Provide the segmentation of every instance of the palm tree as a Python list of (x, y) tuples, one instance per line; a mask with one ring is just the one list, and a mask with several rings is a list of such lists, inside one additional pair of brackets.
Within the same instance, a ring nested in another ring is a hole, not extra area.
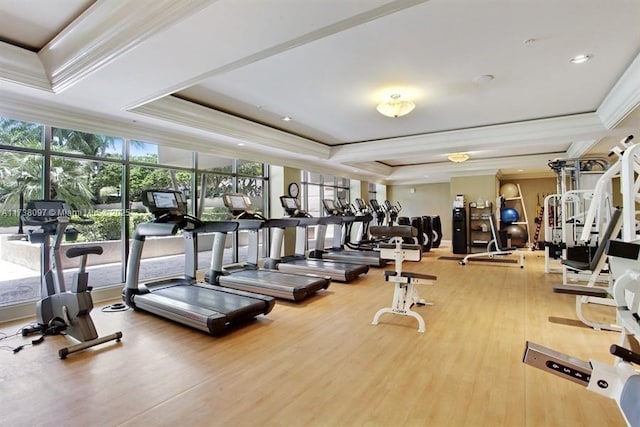
[(106, 136), (66, 129), (52, 128), (52, 145), (61, 150), (61, 151), (72, 152), (98, 157), (103, 157), (107, 154), (107, 149), (115, 147), (116, 138)]
[(0, 144), (4, 145), (31, 148), (42, 148), (42, 142), (43, 127), (37, 124), (13, 120), (0, 117)]
[(53, 157), (51, 160), (51, 192), (50, 197), (53, 199), (65, 200), (72, 209), (89, 209), (93, 207), (93, 202), (94, 196), (91, 190), (91, 177), (92, 163), (96, 162), (78, 161), (78, 160)]
[(15, 209), (19, 207), (19, 201), (21, 193), (24, 196), (25, 200), (38, 199), (42, 198), (42, 157), (38, 155), (27, 154), (16, 152), (7, 151), (2, 153), (0, 161), (0, 196), (4, 196), (3, 205), (4, 209)]

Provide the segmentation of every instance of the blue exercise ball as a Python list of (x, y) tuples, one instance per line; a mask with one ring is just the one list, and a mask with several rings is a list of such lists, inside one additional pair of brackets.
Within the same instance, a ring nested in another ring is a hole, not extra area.
[(508, 224), (510, 224), (519, 220), (519, 214), (517, 210), (513, 208), (505, 208), (501, 210), (501, 222)]

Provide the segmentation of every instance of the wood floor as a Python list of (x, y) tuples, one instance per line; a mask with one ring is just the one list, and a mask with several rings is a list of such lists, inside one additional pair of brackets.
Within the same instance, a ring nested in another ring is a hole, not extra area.
[[(0, 351), (1, 425), (110, 426), (514, 426), (625, 426), (614, 402), (591, 393), (580, 386), (521, 363), (525, 341), (530, 340), (583, 359), (614, 360), (608, 354), (609, 345), (616, 342), (619, 334), (579, 327), (574, 315), (574, 297), (553, 294), (550, 287), (562, 277), (543, 273), (543, 252), (527, 253), (524, 271), (513, 264), (492, 264), (473, 262), (466, 266), (438, 257), (452, 255), (447, 248), (426, 253), (421, 263), (405, 263), (405, 269), (439, 276), (433, 286), (421, 287), (420, 295), (436, 305), (417, 308), (426, 321), (426, 333), (418, 333), (415, 318), (385, 314), (377, 327), (370, 324), (377, 309), (390, 305), (394, 286), (384, 282), (382, 269), (372, 269), (367, 277), (350, 284), (333, 283), (328, 290), (300, 304), (278, 302), (271, 314), (217, 338), (138, 311), (103, 313), (98, 305), (92, 314), (101, 335), (121, 330), (125, 336), (120, 344), (106, 344), (59, 361), (56, 350), (67, 343), (66, 337), (49, 337), (41, 344), (16, 353)], [(0, 345), (13, 347), (29, 342), (20, 336), (0, 341)], [(23, 325), (25, 321), (0, 325), (0, 330), (11, 335)], [(606, 317), (613, 312), (596, 313)]]

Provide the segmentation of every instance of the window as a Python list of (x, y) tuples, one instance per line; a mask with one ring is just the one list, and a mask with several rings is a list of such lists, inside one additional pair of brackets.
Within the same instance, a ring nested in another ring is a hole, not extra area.
[(30, 243), (24, 239), (22, 233), (35, 227), (20, 224), (20, 209), (24, 207), (23, 203), (28, 200), (42, 198), (42, 179), (43, 157), (38, 154), (31, 154), (7, 150), (0, 150), (0, 291), (0, 307), (8, 305), (38, 299), (40, 291), (40, 246)]
[[(63, 242), (65, 247), (89, 243), (104, 246), (103, 255), (89, 255), (90, 286), (95, 287), (119, 285), (124, 282), (125, 260), (120, 257), (129, 241), (123, 237), (132, 234), (138, 224), (152, 219), (140, 200), (143, 189), (178, 189), (187, 199), (189, 213), (196, 213), (204, 220), (228, 219), (228, 213), (220, 197), (227, 192), (238, 191), (249, 194), (257, 210), (269, 211), (264, 194), (267, 188), (266, 169), (262, 163), (222, 158), (154, 143), (48, 126), (0, 117), (0, 252), (0, 306), (36, 300), (40, 297), (40, 263), (40, 246), (27, 241), (22, 233), (35, 227), (29, 226), (20, 227), (19, 217), (21, 201), (36, 199), (64, 199), (75, 212), (93, 223), (75, 225), (79, 232), (76, 240)], [(184, 245), (182, 236), (147, 238), (140, 274), (141, 280), (184, 273)], [(247, 238), (231, 235), (225, 249), (224, 262), (229, 263), (238, 259), (246, 259)], [(204, 269), (209, 265), (212, 243), (210, 236), (200, 235), (199, 240), (199, 266)], [(77, 264), (77, 259), (63, 261), (64, 274), (69, 285)]]
[[(335, 200), (339, 198), (349, 204), (349, 189), (350, 183), (349, 179), (308, 172), (302, 172), (302, 183), (304, 198), (303, 203), (308, 213), (315, 217), (326, 216), (328, 212), (325, 212), (322, 200), (326, 199)], [(326, 228), (326, 242), (330, 242), (334, 234), (334, 227), (331, 226)], [(311, 231), (308, 235), (308, 246), (313, 248), (315, 236)]]
[(10, 146), (23, 148), (42, 149), (43, 133), (44, 128), (42, 125), (4, 118), (0, 117), (0, 145)]
[(88, 157), (105, 157), (119, 159), (123, 158), (123, 139), (114, 137), (83, 132), (68, 129), (52, 128), (51, 150), (57, 152), (76, 154)]

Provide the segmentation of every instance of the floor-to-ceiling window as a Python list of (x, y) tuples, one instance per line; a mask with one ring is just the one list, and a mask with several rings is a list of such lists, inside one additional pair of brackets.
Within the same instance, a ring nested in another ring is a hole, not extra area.
[[(303, 171), (301, 174), (302, 194), (303, 199), (302, 204), (305, 210), (315, 217), (325, 216), (329, 214), (324, 208), (322, 201), (326, 199), (336, 202), (340, 200), (346, 204), (350, 204), (350, 182), (348, 178), (338, 177)], [(335, 231), (338, 227), (328, 226), (325, 233), (326, 244), (331, 244)], [(315, 247), (315, 233), (309, 232), (307, 236), (309, 247)]]
[[(38, 299), (40, 292), (40, 248), (26, 239), (25, 234), (36, 227), (19, 223), (19, 215), (26, 202), (35, 199), (64, 199), (75, 215), (83, 219), (73, 226), (79, 230), (78, 238), (64, 243), (65, 247), (87, 244), (100, 244), (105, 250), (101, 256), (89, 256), (90, 285), (94, 288), (121, 284), (124, 280), (128, 241), (139, 223), (150, 220), (151, 216), (141, 202), (141, 192), (146, 189), (172, 189), (181, 191), (187, 200), (189, 213), (210, 220), (229, 218), (220, 196), (226, 192), (245, 191), (261, 211), (268, 210), (264, 193), (267, 182), (262, 164), (240, 160), (225, 159), (151, 142), (134, 140), (36, 124), (0, 117), (0, 250), (0, 307)], [(140, 279), (178, 274), (184, 272), (184, 247), (180, 235), (160, 241), (147, 240), (141, 270)], [(199, 243), (202, 260), (199, 265), (206, 268), (210, 257), (211, 246), (204, 237)], [(75, 270), (75, 260), (64, 260), (63, 266), (68, 280)], [(235, 258), (234, 239), (224, 257), (228, 261)]]
[[(168, 189), (180, 191), (187, 202), (187, 211), (192, 215), (194, 206), (192, 189), (193, 167), (193, 153), (188, 150), (163, 146), (157, 143), (137, 140), (130, 140), (129, 144), (128, 199), (128, 208), (131, 218), (136, 224), (132, 224), (130, 229), (135, 231), (135, 225), (141, 221), (147, 221), (152, 219), (142, 202), (142, 193), (147, 190), (163, 190)], [(184, 273), (185, 260), (184, 243), (180, 230), (176, 236), (150, 237), (146, 239), (141, 261), (139, 277), (141, 281), (153, 278), (180, 275)]]
[(32, 227), (21, 223), (20, 217), (25, 201), (43, 198), (44, 158), (43, 154), (44, 126), (37, 124), (7, 119), (0, 117), (0, 283), (0, 306), (37, 299), (40, 293), (39, 285), (40, 259), (37, 252), (31, 254), (29, 244), (21, 239), (23, 235)]

